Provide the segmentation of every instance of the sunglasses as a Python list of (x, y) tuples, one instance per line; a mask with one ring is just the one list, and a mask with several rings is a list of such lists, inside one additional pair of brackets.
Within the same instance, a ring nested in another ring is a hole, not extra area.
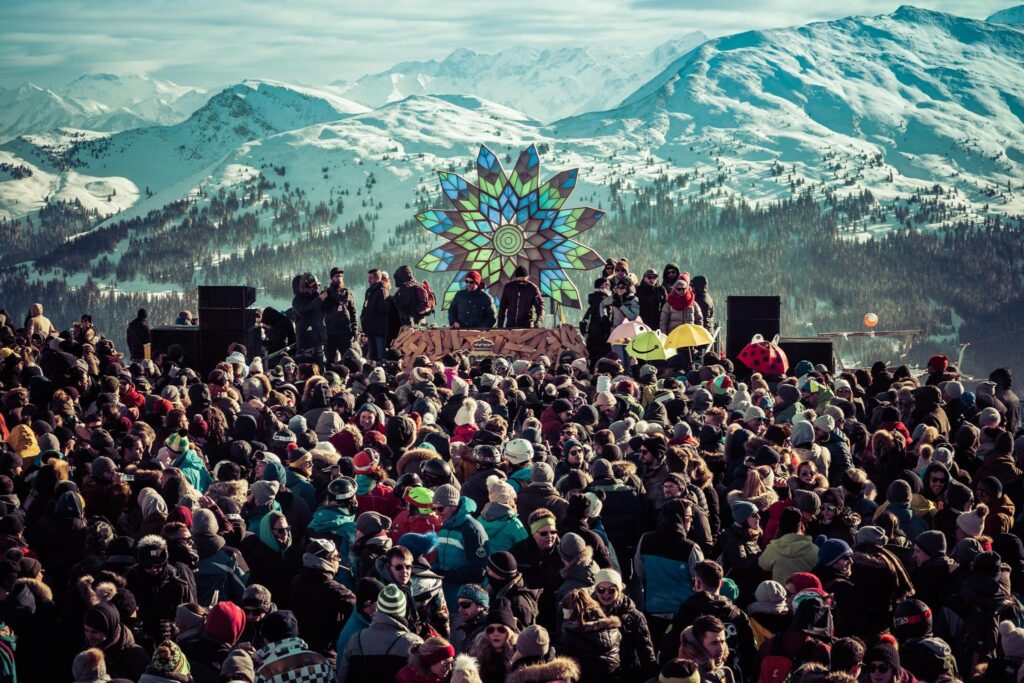
[(890, 671), (891, 669), (889, 665), (884, 663), (876, 663), (868, 666), (866, 670), (870, 673), (885, 673)]
[(435, 512), (440, 512), (444, 511), (445, 507), (446, 506), (432, 506), (432, 510)]
[(828, 511), (833, 512), (837, 510), (836, 506), (832, 504), (823, 504), (820, 508), (824, 511)]
[(644, 276), (646, 280), (647, 279), (656, 279), (658, 275), (654, 274), (648, 274)]
[(555, 531), (539, 531), (538, 534), (539, 535), (543, 537), (557, 536), (557, 532)]
[(498, 633), (504, 633), (506, 627), (502, 625), (490, 625), (492, 626), (487, 626), (485, 630), (487, 634)]
[(603, 595), (607, 595), (617, 593), (618, 589), (615, 587), (608, 587), (600, 588), (600, 587), (595, 589), (597, 594)]
[(411, 571), (413, 567), (412, 564), (394, 564), (390, 565), (393, 570), (402, 571)]
[(473, 606), (474, 602), (467, 600), (458, 600), (458, 607), (461, 609), (469, 609)]
[(272, 530), (274, 534), (282, 535), (286, 535), (291, 533), (291, 529), (288, 527), (283, 528), (273, 528)]

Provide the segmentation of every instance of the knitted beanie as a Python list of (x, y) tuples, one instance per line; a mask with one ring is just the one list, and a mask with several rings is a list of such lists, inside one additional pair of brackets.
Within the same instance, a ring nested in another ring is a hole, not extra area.
[(559, 554), (564, 561), (568, 562), (572, 562), (581, 555), (586, 547), (584, 540), (577, 534), (571, 532), (564, 535), (559, 543), (558, 550)]
[(453, 484), (446, 484), (437, 488), (434, 492), (433, 504), (436, 506), (458, 506), (461, 496), (459, 491)]
[(770, 603), (781, 603), (785, 602), (787, 595), (785, 587), (781, 584), (772, 580), (765, 580), (760, 583), (756, 589), (754, 594), (756, 601)]
[(213, 512), (207, 509), (201, 509), (193, 514), (192, 532), (198, 534), (217, 534), (219, 531), (219, 525)]
[(957, 527), (963, 532), (966, 537), (975, 538), (979, 537), (982, 533), (985, 519), (987, 515), (987, 507), (979, 504), (977, 507), (970, 511), (962, 513), (957, 517), (956, 522)]
[(901, 668), (899, 654), (891, 644), (883, 643), (875, 646), (869, 650), (863, 661), (865, 666), (875, 662), (882, 662), (889, 665), (898, 677)]
[(823, 541), (820, 545), (818, 553), (818, 564), (825, 566), (832, 566), (841, 559), (852, 556), (853, 552), (849, 545), (841, 539), (830, 538)]
[(543, 626), (537, 625), (531, 625), (522, 631), (519, 635), (516, 644), (516, 653), (521, 658), (538, 658), (546, 656), (550, 649), (550, 637), (548, 632)]
[(1003, 653), (1008, 657), (1018, 660), (1024, 658), (1024, 629), (1016, 626), (1010, 621), (1002, 621), (999, 625), (1000, 643)]
[(457, 599), (467, 599), (475, 603), (485, 609), (489, 608), (490, 600), (489, 595), (483, 587), (478, 584), (464, 584), (460, 589), (457, 595)]
[(867, 525), (858, 530), (855, 536), (856, 545), (864, 544), (878, 546), (885, 546), (888, 542), (888, 538), (884, 532), (879, 526)]
[(595, 575), (595, 580), (594, 585), (596, 586), (606, 582), (611, 584), (622, 590), (623, 584), (620, 573), (610, 568), (606, 568), (598, 571)]
[(390, 529), (392, 522), (390, 518), (380, 513), (373, 511), (368, 511), (360, 514), (356, 520), (356, 531), (360, 532), (363, 536), (376, 536)]
[(553, 483), (554, 478), (554, 474), (551, 466), (544, 462), (542, 462), (535, 465), (531, 471), (531, 483)]
[(933, 558), (945, 555), (947, 551), (947, 543), (945, 534), (937, 530), (929, 530), (918, 535), (914, 542), (924, 553)]
[(377, 611), (393, 616), (404, 617), (407, 605), (405, 595), (397, 585), (393, 584), (388, 584), (379, 594), (377, 600)]
[(489, 502), (503, 504), (510, 507), (514, 507), (516, 502), (516, 491), (506, 480), (496, 475), (490, 475), (486, 480)]
[(897, 479), (890, 484), (887, 490), (887, 500), (891, 502), (906, 503), (910, 502), (912, 493), (909, 483), (901, 479)]
[(492, 553), (488, 561), (487, 569), (502, 579), (512, 579), (518, 572), (518, 565), (516, 560), (511, 553), (504, 551)]
[(748, 518), (758, 513), (758, 509), (756, 505), (745, 500), (735, 500), (730, 503), (730, 508), (733, 519), (736, 524), (745, 524)]

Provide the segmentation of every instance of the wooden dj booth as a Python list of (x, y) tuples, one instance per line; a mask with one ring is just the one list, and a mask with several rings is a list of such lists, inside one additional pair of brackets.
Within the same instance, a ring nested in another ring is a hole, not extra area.
[(447, 352), (464, 351), (473, 356), (509, 356), (515, 359), (532, 360), (543, 353), (555, 362), (562, 351), (570, 350), (582, 357), (586, 357), (585, 341), (575, 326), (564, 324), (554, 328), (505, 329), (403, 328), (391, 346), (402, 353), (402, 369), (411, 369), (414, 357), (425, 354), (434, 361)]

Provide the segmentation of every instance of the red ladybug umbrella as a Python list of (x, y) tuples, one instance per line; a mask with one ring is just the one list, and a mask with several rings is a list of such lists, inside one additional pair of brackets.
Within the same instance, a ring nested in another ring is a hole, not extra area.
[(784, 375), (789, 367), (789, 362), (786, 354), (778, 344), (766, 341), (761, 335), (755, 335), (751, 342), (738, 353), (737, 359), (750, 369), (764, 374), (777, 375)]

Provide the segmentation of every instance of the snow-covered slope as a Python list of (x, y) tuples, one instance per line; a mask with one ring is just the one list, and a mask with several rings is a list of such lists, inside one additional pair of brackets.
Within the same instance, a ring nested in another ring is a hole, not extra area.
[(403, 62), (386, 71), (364, 76), (353, 83), (335, 83), (338, 93), (374, 108), (416, 94), (449, 94), (472, 95), (513, 107), (538, 120), (548, 121), (583, 112), (609, 108), (616, 105), (635, 89), (636, 84), (653, 76), (674, 60), (705, 41), (707, 37), (698, 32), (661, 44), (650, 51), (607, 48), (565, 48), (542, 50), (519, 47), (507, 49), (496, 54), (482, 54), (461, 47), (442, 60)]
[(1012, 25), (1024, 25), (1024, 5), (1018, 5), (1000, 11), (993, 14), (986, 19), (988, 22)]
[(0, 142), (24, 134), (40, 134), (62, 127), (68, 127), (107, 132), (113, 132), (152, 125), (171, 125), (187, 118), (213, 95), (204, 89), (184, 87), (173, 83), (136, 76), (120, 77), (107, 74), (94, 74), (80, 77), (63, 87), (53, 90), (26, 83), (16, 89), (0, 90)]
[[(71, 183), (95, 182), (95, 178), (116, 178), (119, 183), (126, 182), (138, 192), (148, 189), (159, 194), (153, 201), (168, 201), (187, 194), (210, 166), (220, 161), (244, 143), (322, 122), (331, 121), (367, 111), (365, 107), (328, 93), (270, 81), (251, 80), (230, 87), (220, 92), (185, 121), (171, 126), (155, 126), (130, 130), (108, 136), (88, 136), (76, 139), (67, 135), (22, 137), (0, 145), (0, 162), (25, 164), (34, 172), (32, 177), (22, 181), (0, 182), (0, 215), (17, 216), (39, 207), (45, 199)], [(108, 205), (95, 207), (105, 214), (125, 208), (123, 201), (111, 201)]]
[[(829, 179), (837, 172), (834, 164), (849, 160), (844, 169), (854, 180), (886, 195), (886, 187), (912, 184), (954, 186), (971, 198), (984, 188), (1019, 184), (1024, 168), (1024, 30), (903, 6), (891, 15), (856, 17), (786, 29), (742, 33), (713, 40), (681, 58), (613, 110), (583, 115), (554, 124), (561, 135), (589, 138), (615, 135), (634, 147), (648, 146), (657, 157), (685, 167), (716, 160), (720, 166), (750, 168), (749, 164), (779, 161), (811, 179)], [(735, 184), (736, 189), (757, 195), (748, 175)], [(1018, 194), (1006, 211), (1024, 209)]]

